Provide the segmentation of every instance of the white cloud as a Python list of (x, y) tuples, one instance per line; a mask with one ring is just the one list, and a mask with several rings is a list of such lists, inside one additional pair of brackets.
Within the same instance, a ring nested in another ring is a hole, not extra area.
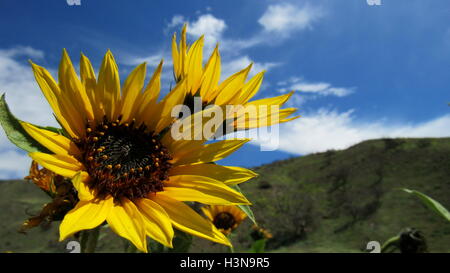
[(26, 56), (32, 58), (38, 59), (42, 59), (44, 57), (44, 53), (41, 51), (28, 46), (18, 46), (13, 48), (5, 49), (1, 49), (0, 52), (1, 55), (6, 57), (10, 57), (12, 58), (20, 56)]
[[(53, 117), (52, 112), (49, 106), (36, 83), (30, 66), (24, 57), (30, 57), (38, 60), (44, 57), (43, 52), (30, 47), (15, 47), (10, 49), (0, 49), (0, 93), (6, 93), (6, 100), (13, 114), (20, 119), (28, 121), (36, 124), (52, 126), (58, 126)], [(19, 151), (5, 136), (3, 129), (0, 129), (0, 178), (20, 178), (27, 174), (30, 161), (24, 152)], [(51, 73), (55, 71), (50, 70)]]
[(225, 21), (221, 19), (217, 18), (210, 14), (206, 14), (199, 16), (198, 20), (188, 24), (187, 33), (192, 36), (197, 38), (204, 34), (204, 44), (206, 52), (210, 52), (215, 46), (222, 37), (223, 33), (227, 27)]
[[(280, 125), (279, 134), (278, 138), (271, 140), (274, 144), (278, 143), (278, 149), (295, 154), (307, 154), (317, 152), (323, 152), (330, 149), (344, 149), (365, 140), (389, 137), (389, 138), (402, 137), (445, 137), (449, 135), (448, 130), (450, 127), (450, 115), (446, 115), (421, 123), (391, 123), (386, 120), (382, 120), (367, 122), (363, 122), (356, 120), (352, 110), (345, 112), (339, 112), (322, 109), (315, 113), (304, 115), (298, 119), (285, 124)], [(258, 144), (257, 140), (252, 144)]]
[(171, 22), (167, 24), (167, 28), (169, 29), (171, 28), (176, 27), (183, 24), (185, 21), (185, 20), (184, 16), (180, 15), (174, 15), (171, 20)]
[(328, 89), (330, 86), (330, 84), (328, 83), (324, 83), (318, 82), (320, 83), (297, 83), (291, 86), (291, 89), (298, 90), (304, 92), (313, 92), (311, 93), (321, 92), (324, 90)]
[[(57, 124), (52, 117), (52, 112), (49, 106), (41, 92), (34, 78), (31, 67), (26, 59), (18, 57), (25, 56), (37, 59), (43, 58), (43, 52), (29, 47), (18, 47), (10, 49), (0, 49), (0, 93), (6, 93), (6, 99), (12, 111), (17, 117), (34, 123), (51, 125), (53, 126)], [(55, 71), (49, 70), (53, 73)]]
[(277, 33), (282, 35), (287, 36), (293, 32), (298, 30), (302, 30), (311, 27), (312, 22), (316, 20), (322, 16), (322, 12), (319, 8), (314, 8), (308, 5), (302, 7), (298, 7), (287, 3), (282, 3), (284, 4), (270, 5), (262, 16), (258, 21), (263, 27), (267, 32)]
[[(241, 55), (241, 51), (252, 47), (264, 44), (273, 44), (274, 40), (273, 34), (278, 34), (277, 42), (283, 41), (291, 32), (304, 29), (310, 27), (311, 23), (321, 16), (322, 12), (317, 8), (306, 5), (301, 8), (288, 4), (270, 5), (259, 21), (263, 29), (253, 34), (249, 34), (244, 38), (234, 38), (224, 37), (224, 33), (227, 28), (225, 20), (215, 17), (211, 12), (211, 8), (207, 7), (206, 14), (201, 14), (194, 20), (189, 20), (189, 18), (179, 14), (174, 15), (166, 25), (164, 29), (165, 34), (173, 30), (179, 33), (181, 27), (184, 23), (188, 24), (187, 32), (189, 40), (198, 39), (201, 35), (205, 35), (204, 58), (208, 57), (217, 43), (220, 42), (220, 49), (222, 56), (226, 55), (235, 57), (235, 59), (241, 59), (245, 57)], [(170, 65), (171, 57), (170, 49), (165, 48), (164, 50), (146, 56), (130, 55), (120, 62), (124, 64), (129, 65), (136, 65), (145, 61), (152, 66), (156, 66), (159, 62), (162, 55), (166, 61), (165, 65)], [(273, 63), (265, 63), (268, 65)], [(232, 64), (236, 63), (235, 60)]]
[[(311, 27), (313, 22), (322, 17), (323, 13), (321, 9), (307, 5), (300, 7), (295, 6), (291, 4), (283, 3), (285, 4), (270, 5), (258, 21), (262, 28), (260, 31), (248, 35), (244, 38), (236, 38), (224, 37), (224, 33), (227, 28), (226, 22), (210, 13), (200, 15), (195, 21), (188, 21), (183, 15), (174, 15), (169, 24), (167, 24), (166, 29), (178, 27), (184, 23), (188, 23), (187, 33), (195, 39), (204, 34), (205, 36), (205, 46), (206, 52), (211, 51), (219, 40), (221, 51), (233, 55), (238, 55), (241, 51), (258, 45), (279, 43), (283, 41), (296, 31), (300, 31)], [(278, 36), (274, 41), (274, 34)]]
[(224, 20), (217, 18), (211, 14), (205, 14), (200, 16), (196, 21), (190, 22), (188, 26), (187, 33), (198, 37), (204, 34), (206, 39), (209, 35), (209, 37), (214, 38), (220, 38), (227, 26)]
[(197, 40), (201, 35), (205, 35), (204, 39), (205, 43), (205, 47), (206, 51), (211, 51), (219, 40), (221, 40), (223, 33), (227, 27), (227, 26), (224, 20), (218, 18), (213, 15), (208, 13), (200, 15), (195, 21), (191, 21), (187, 20), (184, 16), (180, 15), (174, 15), (171, 20), (170, 24), (167, 24), (166, 29), (169, 29), (179, 27), (186, 23), (188, 24), (187, 30), (187, 34)]
[[(330, 96), (330, 95), (339, 97), (343, 97), (351, 94), (355, 91), (353, 87), (337, 87), (333, 86), (329, 83), (325, 82), (309, 82), (300, 77), (293, 77), (286, 81), (281, 81), (276, 84), (281, 87), (278, 91), (283, 93), (289, 91), (293, 90), (301, 92), (304, 94), (314, 94), (324, 96)], [(309, 98), (315, 98), (314, 96)]]

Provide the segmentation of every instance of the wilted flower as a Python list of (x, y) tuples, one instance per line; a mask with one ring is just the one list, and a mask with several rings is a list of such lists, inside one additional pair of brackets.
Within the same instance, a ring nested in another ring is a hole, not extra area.
[(21, 232), (25, 232), (27, 229), (35, 227), (43, 223), (49, 223), (53, 221), (57, 221), (62, 220), (67, 212), (74, 208), (74, 207), (78, 201), (77, 193), (70, 180), (63, 177), (45, 168), (39, 168), (38, 162), (32, 161), (29, 174), (29, 175), (24, 178), (31, 181), (49, 195), (52, 201), (44, 205), (39, 215), (30, 218), (24, 222), (20, 230)]
[(257, 241), (258, 240), (265, 239), (267, 240), (272, 238), (273, 236), (270, 232), (270, 231), (259, 226), (255, 225), (252, 226), (252, 231), (250, 234), (253, 240)]

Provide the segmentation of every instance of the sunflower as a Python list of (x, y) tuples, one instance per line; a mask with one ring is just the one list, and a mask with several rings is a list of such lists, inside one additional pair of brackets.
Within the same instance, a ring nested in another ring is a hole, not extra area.
[[(204, 36), (202, 36), (190, 46), (187, 43), (186, 37), (187, 25), (183, 25), (180, 42), (177, 44), (176, 32), (173, 36), (172, 43), (173, 73), (176, 83), (186, 79), (185, 87), (187, 90), (185, 104), (190, 106), (193, 97), (200, 97), (203, 106), (214, 104), (219, 106), (228, 105), (242, 106), (241, 110), (234, 113), (235, 119), (228, 120), (229, 126), (233, 126), (234, 130), (242, 130), (267, 126), (279, 123), (283, 123), (298, 118), (298, 116), (290, 116), (296, 112), (297, 108), (288, 108), (280, 109), (288, 100), (292, 96), (293, 92), (280, 96), (250, 101), (257, 93), (262, 83), (265, 71), (260, 72), (253, 76), (250, 80), (246, 81), (253, 64), (251, 64), (244, 69), (234, 74), (219, 84), (221, 71), (221, 59), (217, 45), (205, 65), (203, 65), (203, 56)], [(242, 116), (252, 111), (254, 109), (256, 117)]]
[(77, 192), (79, 200), (75, 207), (66, 214), (59, 227), (61, 241), (78, 232), (95, 228), (105, 223), (116, 233), (132, 242), (139, 250), (147, 252), (147, 236), (166, 246), (171, 247), (175, 229), (225, 245), (230, 245), (228, 239), (211, 223), (195, 212), (185, 202), (198, 202), (206, 204), (251, 204), (242, 194), (232, 189), (230, 185), (238, 184), (256, 176), (252, 171), (242, 168), (216, 165), (212, 163), (227, 156), (246, 143), (248, 139), (227, 140), (206, 144), (206, 140), (173, 140), (168, 129), (174, 121), (171, 111), (174, 106), (181, 104), (185, 97), (185, 81), (180, 81), (162, 100), (158, 101), (162, 63), (156, 68), (145, 89), (146, 63), (139, 65), (130, 74), (121, 86), (117, 64), (110, 50), (105, 54), (97, 78), (89, 59), (82, 54), (80, 62), (80, 79), (77, 74), (67, 53), (64, 49), (58, 72), (58, 84), (46, 69), (31, 62), (36, 80), (54, 112), (55, 117), (65, 131), (61, 134), (24, 122), (20, 123), (28, 134), (52, 153), (30, 152), (30, 157), (42, 166), (58, 175), (70, 179)]
[(230, 234), (233, 230), (237, 228), (247, 216), (243, 211), (236, 206), (232, 205), (210, 205), (212, 206), (202, 207), (202, 211), (205, 215), (214, 225), (217, 228), (226, 235)]

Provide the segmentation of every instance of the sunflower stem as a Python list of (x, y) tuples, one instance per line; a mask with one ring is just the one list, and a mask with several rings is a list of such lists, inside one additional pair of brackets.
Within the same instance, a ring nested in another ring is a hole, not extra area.
[(231, 246), (229, 247), (230, 253), (235, 253), (234, 248), (235, 247)]
[(100, 231), (100, 227), (96, 227), (96, 228), (90, 230), (86, 230), (82, 232), (81, 243), (81, 249), (82, 253), (94, 253), (96, 248), (99, 236)]
[[(233, 245), (232, 244), (229, 246), (229, 249), (230, 253), (235, 253)], [(227, 237), (231, 244), (231, 240), (232, 235), (231, 232), (228, 236), (227, 234)]]

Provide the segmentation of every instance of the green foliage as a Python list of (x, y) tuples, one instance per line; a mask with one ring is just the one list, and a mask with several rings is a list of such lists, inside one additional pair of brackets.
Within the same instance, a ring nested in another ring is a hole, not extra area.
[[(440, 217), (437, 217), (419, 202), (407, 194), (402, 194), (397, 189), (406, 188), (426, 192), (445, 207), (450, 208), (450, 189), (448, 185), (450, 178), (450, 138), (429, 138), (427, 147), (420, 148), (418, 144), (421, 139), (403, 139), (403, 143), (394, 150), (386, 151), (384, 140), (370, 140), (332, 154), (319, 153), (275, 162), (254, 169), (260, 176), (240, 185), (246, 196), (253, 203), (251, 207), (260, 225), (269, 230), (274, 236), (266, 242), (265, 252), (364, 252), (369, 241), (385, 242), (406, 227), (414, 227), (423, 232), (430, 252), (448, 252), (450, 243), (450, 225)], [(58, 222), (54, 223), (50, 228), (38, 227), (30, 230), (26, 236), (17, 232), (23, 221), (39, 211), (44, 203), (48, 202), (48, 197), (33, 184), (21, 181), (0, 181), (0, 246), (0, 252), (8, 251), (19, 252), (68, 252), (65, 248), (67, 242), (58, 243)], [(233, 242), (236, 252), (249, 251), (253, 242), (249, 235), (253, 222), (247, 219), (233, 233)], [(123, 252), (123, 241), (109, 229), (103, 229), (101, 233), (106, 235), (98, 241), (97, 252)], [(190, 252), (229, 252), (228, 247), (213, 243), (204, 239), (193, 237)], [(270, 181), (271, 188), (260, 188), (260, 181)]]
[(384, 138), (383, 140), (385, 144), (385, 147), (386, 151), (391, 150), (393, 150), (402, 145), (405, 142), (401, 139), (396, 139), (388, 138)]
[(99, 238), (101, 226), (100, 226), (90, 230), (85, 230), (81, 232), (81, 238), (80, 242), (81, 246), (81, 253), (94, 253), (96, 250), (97, 243)]
[[(255, 225), (257, 225), (255, 217), (251, 208), (247, 205), (238, 205), (238, 206), (248, 217)], [(242, 193), (242, 192), (239, 186), (237, 185), (235, 185), (231, 187), (240, 193)]]
[(62, 135), (67, 136), (65, 131), (63, 129), (50, 126), (37, 126), (38, 128), (43, 129), (54, 132), (55, 133)]
[[(447, 184), (450, 178), (450, 138), (429, 138), (424, 140), (430, 144), (424, 147), (417, 144), (425, 139), (402, 139), (393, 141), (395, 149), (386, 150), (386, 140), (376, 140), (366, 141), (342, 151), (319, 153), (275, 162), (254, 169), (260, 176), (240, 186), (253, 204), (252, 208), (259, 224), (271, 231), (273, 238), (267, 241), (266, 251), (301, 252), (358, 252), (365, 251), (367, 243), (371, 241), (383, 242), (407, 227), (415, 227), (423, 232), (429, 244), (429, 252), (449, 251), (447, 245), (450, 245), (450, 226), (439, 218), (433, 215), (418, 202), (398, 192), (398, 188), (413, 188), (430, 194), (448, 208), (450, 204), (450, 189)], [(244, 223), (236, 231), (235, 247), (237, 252), (251, 247), (252, 241), (247, 238), (250, 221)], [(271, 189), (259, 188), (260, 181), (270, 181)], [(203, 250), (199, 247), (193, 249), (200, 251), (214, 251), (211, 247)]]
[(406, 192), (412, 194), (416, 196), (427, 206), (433, 211), (437, 213), (437, 214), (441, 216), (448, 221), (450, 221), (450, 212), (443, 206), (438, 202), (430, 197), (418, 191), (406, 189), (402, 190)]
[(261, 239), (254, 242), (253, 243), (251, 247), (251, 252), (254, 253), (264, 253), (265, 249), (266, 241), (266, 239)]
[(28, 152), (49, 152), (48, 150), (27, 134), (20, 124), (18, 119), (11, 113), (5, 99), (5, 94), (3, 94), (0, 99), (0, 123), (4, 130), (6, 135), (10, 141), (18, 147)]
[(427, 148), (431, 146), (432, 142), (428, 139), (422, 139), (418, 141), (417, 146), (420, 148)]

